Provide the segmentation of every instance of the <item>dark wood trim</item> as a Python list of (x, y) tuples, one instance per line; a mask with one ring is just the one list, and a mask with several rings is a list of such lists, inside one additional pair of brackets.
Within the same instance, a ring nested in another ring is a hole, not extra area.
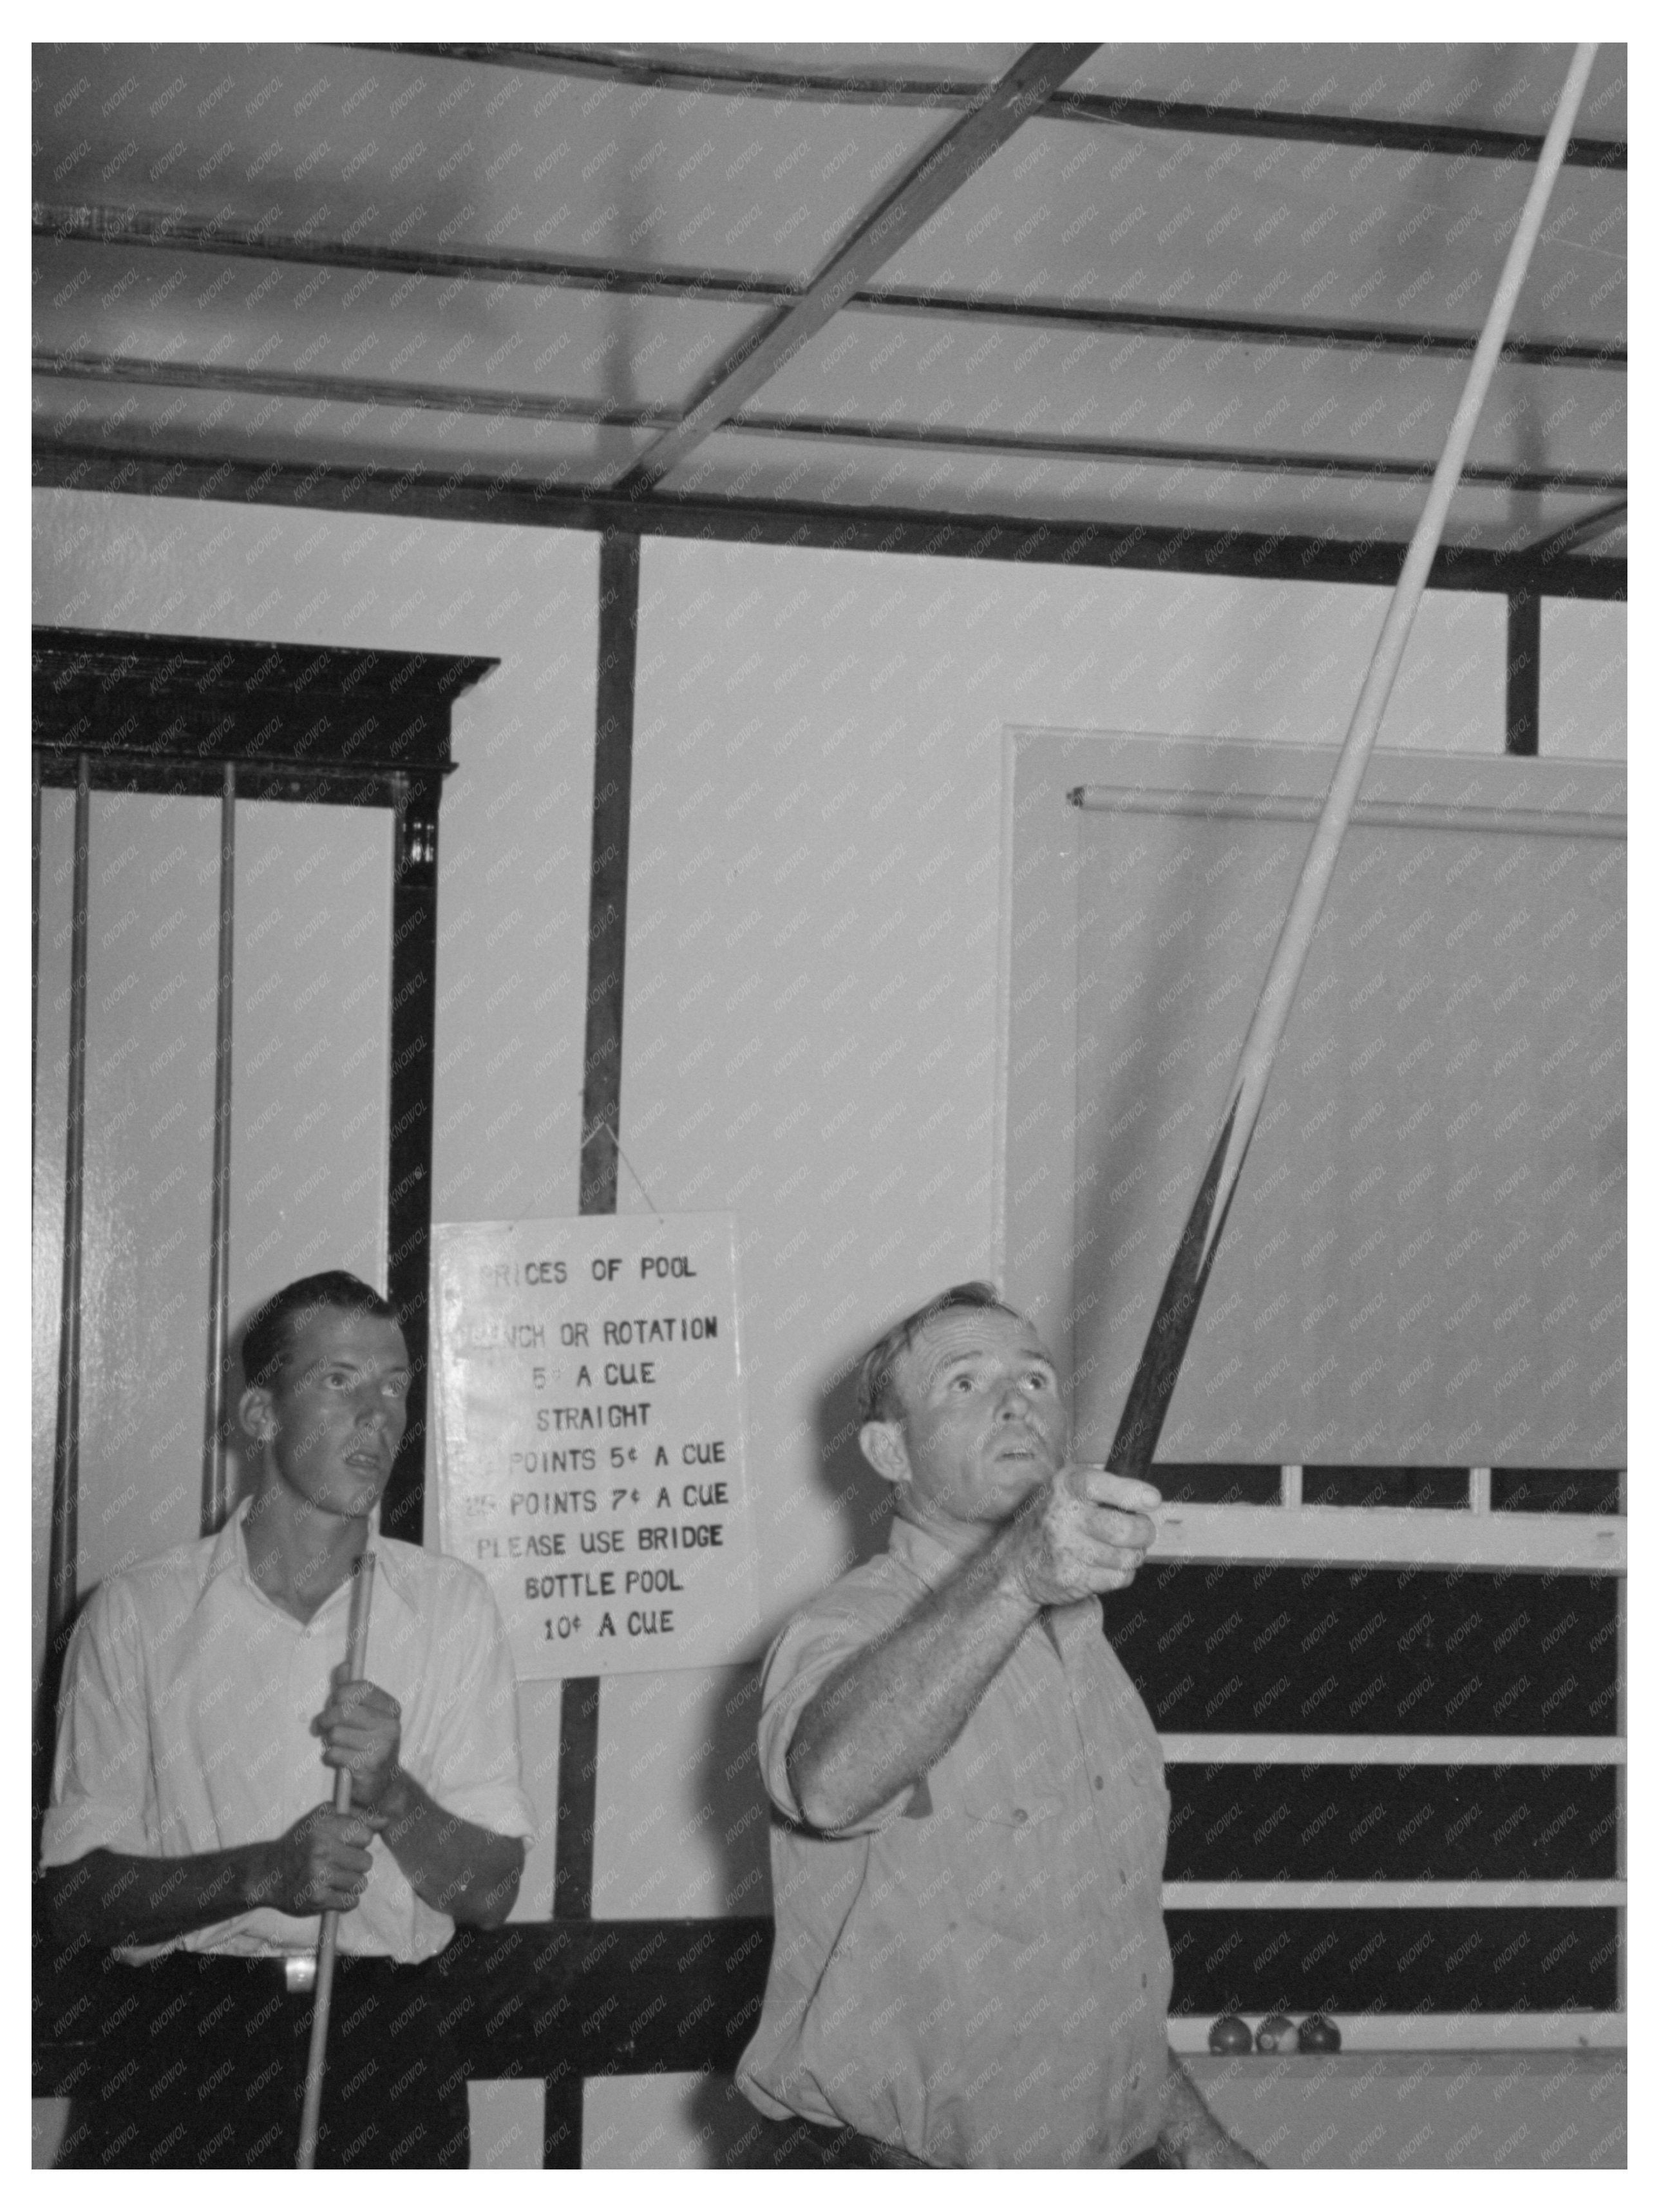
[[(450, 773), (449, 715), (454, 701), (499, 664), (492, 659), (262, 643), (245, 640), (41, 626), (33, 631), (32, 717), (46, 782), (65, 782), (64, 756), (87, 752), (97, 787), (175, 791), (204, 775), (204, 792), (222, 795), (225, 765), (236, 767), (239, 799), (261, 769), (288, 779), (351, 782), (350, 803), (362, 803), (364, 782), (410, 773)], [(388, 783), (380, 803), (396, 805), (397, 791)]]
[[(596, 1812), (600, 1677), (568, 1677), (562, 1685), (555, 1842), (554, 1918), (569, 1923), (592, 1925), (593, 1840)], [(555, 2050), (558, 2059), (544, 2076), (543, 2163), (546, 2168), (580, 2169), (583, 2153), (583, 2084), (586, 2075), (562, 2033), (540, 2063), (545, 2066)]]
[(583, 1215), (615, 1212), (626, 937), (640, 554), (639, 537), (608, 532), (600, 539), (599, 570), (599, 609), (580, 1205)]
[[(42, 763), (39, 748), (32, 745), (31, 759), (32, 836), (31, 849), (32, 872), (31, 927), (32, 931), (31, 1062), (31, 1167), (34, 1164), (39, 1107), (39, 1009), (40, 879), (42, 825)], [(33, 1210), (33, 1185), (31, 1175), (32, 1219)]]
[[(588, 491), (515, 475), (486, 477), (408, 470), (206, 460), (40, 441), (33, 449), (34, 485), (352, 513), (641, 534), (735, 543), (1233, 576), (1261, 580), (1394, 585), (1406, 550), (1405, 542), (1123, 523), (1074, 523), (1006, 516), (963, 516), (885, 507), (851, 510), (803, 502)], [(1430, 573), (1431, 588), (1506, 592), (1527, 583), (1560, 598), (1621, 601), (1627, 596), (1625, 560), (1543, 556), (1520, 543), (1512, 550), (1441, 547)]]
[(84, 750), (73, 757), (75, 788), (70, 969), (63, 1237), (53, 1476), (51, 1499), (45, 1657), (49, 1675), (59, 1666), (78, 1602), (78, 1532), (86, 1079), (91, 841), (89, 760)]
[(84, 763), (88, 788), (222, 795), (233, 776), (235, 796), (388, 806), (394, 810), (387, 1213), (387, 1293), (400, 1310), (414, 1368), (410, 1420), (381, 1510), (386, 1531), (419, 1541), (422, 1517), (437, 884), (437, 820), (444, 777), (451, 772), (450, 726), (453, 702), (498, 664), (493, 659), (55, 628), (33, 632), (32, 733), (42, 783), (71, 783)]
[[(723, 68), (705, 60), (691, 64), (568, 45), (426, 44), (375, 45), (369, 49), (712, 94), (795, 102), (907, 107), (971, 107), (983, 101), (988, 85), (960, 79), (885, 77), (860, 73), (769, 69), (744, 60)], [(1154, 130), (1304, 141), (1466, 159), (1537, 160), (1543, 136), (1486, 127), (1233, 106), (1059, 90), (1036, 110), (1045, 118)], [(1624, 170), (1628, 160), (1625, 142), (1574, 137), (1565, 157), (1572, 165)]]
[[(453, 2030), (471, 2079), (544, 2079), (549, 2088), (550, 2166), (575, 2164), (552, 2116), (556, 2106), (579, 2107), (581, 2082), (595, 2075), (732, 2069), (754, 2030), (774, 1941), (770, 1918), (733, 1919), (521, 1922), (489, 1932), (461, 1930), (432, 1966), (453, 1996)], [(96, 2064), (96, 2045), (85, 2038), (85, 2023), (106, 1997), (108, 1961), (100, 1954), (66, 1959), (42, 1998), (32, 2082), (35, 2096), (67, 2095), (86, 2084)]]
[[(734, 415), (716, 426), (725, 434), (845, 441), (920, 451), (945, 451), (1177, 467), (1261, 475), (1286, 474), (1361, 480), (1431, 482), (1436, 464), (1431, 459), (1054, 434), (1041, 432), (749, 411)], [(135, 386), (217, 392), (305, 403), (404, 409), (508, 419), (565, 421), (634, 429), (677, 427), (679, 418), (669, 408), (486, 390), (226, 368), (213, 364), (149, 362), (123, 357), (35, 355), (32, 365), (34, 374)], [(1626, 477), (1607, 471), (1515, 468), (1471, 462), (1462, 471), (1462, 483), (1514, 490), (1581, 494), (1628, 491)]]
[(397, 1310), (411, 1364), (406, 1425), (380, 1506), (381, 1527), (389, 1534), (417, 1545), (423, 1538), (429, 1334), (428, 1321), (438, 897), (438, 836), (441, 776), (430, 774), (406, 779), (394, 816), (389, 1056), (386, 1295)]
[(209, 1337), (200, 1533), (208, 1536), (221, 1528), (230, 1510), (228, 1452), (232, 1434), (230, 1401), (234, 1385), (230, 1371), (228, 1285), (231, 1235), (234, 974), (236, 768), (228, 762), (222, 771), (216, 964), (214, 1132), (209, 1252)]
[[(636, 535), (607, 532), (599, 546), (598, 653), (582, 1128), (580, 1164), (580, 1211), (584, 1216), (615, 1213), (617, 1195), (641, 542)], [(591, 1921), (601, 1681), (596, 1675), (567, 1678), (562, 1690), (556, 1831), (554, 1910), (556, 1919)], [(548, 2166), (580, 2167), (582, 2154), (582, 2078), (592, 2069), (573, 2062), (569, 2071), (546, 2079), (543, 2163)]]
[(591, 1920), (599, 1731), (600, 1677), (566, 1677), (562, 1690), (555, 1844), (554, 1917), (575, 1922)]
[(1095, 50), (1091, 44), (1037, 45), (1029, 46), (944, 138), (923, 152), (859, 219), (797, 300), (776, 312), (711, 371), (677, 426), (659, 437), (623, 477), (620, 488), (628, 492), (647, 490), (689, 458), (700, 444), (805, 348), (845, 304), (1012, 137), (1033, 110)]
[(1508, 602), (1506, 650), (1505, 752), (1520, 757), (1535, 757), (1539, 751), (1541, 637), (1541, 599), (1538, 592), (1523, 589), (1510, 594)]
[[(33, 232), (36, 238), (326, 267), (345, 272), (525, 285), (760, 307), (786, 305), (802, 295), (804, 284), (779, 276), (708, 266), (670, 267), (503, 248), (468, 250), (422, 248), (199, 221), (160, 210), (34, 204)], [(878, 285), (849, 296), (844, 312), (1158, 337), (1194, 337), (1202, 342), (1465, 358), (1473, 356), (1478, 333), (1424, 327), (1211, 313)], [(1528, 366), (1626, 369), (1628, 357), (1625, 345), (1510, 335), (1499, 357)]]

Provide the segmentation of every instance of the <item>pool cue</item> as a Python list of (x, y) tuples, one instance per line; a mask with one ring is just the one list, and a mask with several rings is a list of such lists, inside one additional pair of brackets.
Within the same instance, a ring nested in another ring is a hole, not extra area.
[(1342, 841), (1408, 636), (1596, 52), (1594, 43), (1576, 49), (1421, 516), (1416, 527), (1232, 1079), (1220, 1128), (1173, 1259), (1106, 1462), (1113, 1472), (1145, 1478), (1149, 1468), (1237, 1184)]
[[(296, 2169), (309, 2170), (314, 2167), (331, 1994), (340, 1914), (337, 1908), (322, 1914), (306, 2082)], [(359, 1561), (349, 1601), (346, 1662), (349, 1681), (362, 1680), (374, 1566), (374, 1553), (366, 1549)], [(336, 1775), (333, 1810), (339, 1814), (349, 1810), (353, 1778), (343, 1767)]]

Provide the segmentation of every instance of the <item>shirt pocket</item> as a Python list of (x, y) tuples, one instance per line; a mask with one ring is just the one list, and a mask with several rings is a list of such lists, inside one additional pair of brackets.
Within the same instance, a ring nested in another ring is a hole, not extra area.
[(976, 1785), (952, 1789), (949, 1777), (933, 1779), (934, 1816), (942, 1829), (938, 1838), (956, 1906), (966, 1929), (983, 1928), (1023, 1945), (1036, 1941), (1054, 1926), (1064, 1910), (1060, 1895), (1065, 1878), (1062, 1859), (1063, 1802), (1058, 1796), (1040, 1790), (999, 1788), (990, 1778)]

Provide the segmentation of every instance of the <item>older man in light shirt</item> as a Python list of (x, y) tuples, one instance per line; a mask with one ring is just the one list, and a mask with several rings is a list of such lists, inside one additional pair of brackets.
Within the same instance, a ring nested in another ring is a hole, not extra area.
[(867, 1356), (860, 1388), (862, 1451), (896, 1493), (888, 1551), (844, 1577), (791, 1621), (766, 1661), (760, 1729), (761, 1768), (772, 1801), (775, 1942), (760, 2025), (738, 2067), (739, 2085), (762, 2111), (817, 2141), (825, 2163), (954, 2166), (1255, 2166), (1213, 2118), (1168, 2049), (1165, 2021), (1172, 1974), (1160, 1903), (1169, 1801), (1152, 1720), (1103, 1632), (1099, 1595), (1128, 1586), (1152, 1539), (1158, 1493), (1146, 1483), (1073, 1465), (1056, 1372), (1034, 1328), (981, 1283), (947, 1291), (889, 1331)]

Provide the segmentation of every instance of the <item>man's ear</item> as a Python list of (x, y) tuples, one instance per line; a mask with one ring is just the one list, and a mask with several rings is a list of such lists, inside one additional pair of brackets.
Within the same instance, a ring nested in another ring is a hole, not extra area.
[(860, 1432), (860, 1446), (867, 1462), (882, 1478), (896, 1485), (909, 1480), (911, 1471), (900, 1423), (872, 1419), (863, 1425)]
[(270, 1393), (263, 1388), (252, 1387), (244, 1390), (239, 1401), (239, 1422), (243, 1434), (252, 1441), (266, 1442), (275, 1431), (275, 1421), (270, 1409)]

